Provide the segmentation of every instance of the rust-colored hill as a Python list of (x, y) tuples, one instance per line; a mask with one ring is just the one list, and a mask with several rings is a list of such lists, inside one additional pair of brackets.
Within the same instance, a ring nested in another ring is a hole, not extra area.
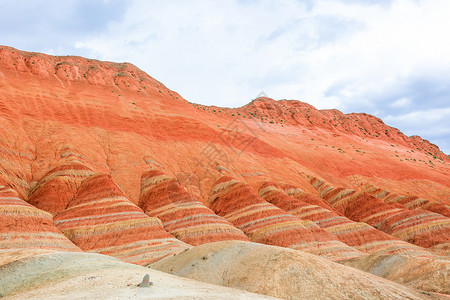
[[(222, 257), (234, 257), (235, 245), (247, 250), (255, 241), (262, 253), (276, 253), (282, 270), (284, 256), (296, 257), (296, 265), (305, 264), (299, 256), (316, 254), (322, 266), (312, 278), (321, 278), (339, 262), (339, 270), (353, 274), (346, 265), (395, 281), (395, 293), (388, 294), (390, 281), (382, 278), (378, 286), (388, 289), (384, 296), (400, 295), (398, 288), (417, 298), (440, 298), (436, 293), (448, 293), (450, 220), (450, 160), (438, 147), (417, 136), (409, 137), (374, 116), (361, 113), (344, 114), (336, 110), (320, 110), (300, 101), (259, 98), (240, 108), (209, 107), (188, 102), (179, 95), (131, 64), (106, 62), (71, 56), (57, 57), (0, 46), (0, 249), (1, 261), (11, 263), (22, 258), (50, 252), (94, 252), (115, 257), (125, 262), (143, 265), (162, 263), (168, 270), (182, 258), (215, 248), (204, 244), (220, 241)], [(260, 274), (264, 268), (262, 260), (249, 264), (238, 272)], [(255, 291), (245, 279), (233, 285), (230, 281), (222, 285)], [(297, 285), (287, 285), (280, 294), (290, 298)], [(223, 270), (230, 262), (218, 258), (211, 265)], [(189, 264), (189, 274), (198, 274), (197, 264)], [(200, 269), (210, 276), (218, 276), (215, 269)], [(258, 289), (258, 293), (276, 296), (273, 290)], [(336, 282), (333, 287), (351, 289)], [(270, 273), (260, 276), (270, 282)], [(414, 279), (409, 275), (414, 264)], [(242, 260), (246, 259), (244, 251), (239, 254)], [(364, 284), (355, 282), (355, 288)], [(184, 267), (174, 265), (173, 270)]]

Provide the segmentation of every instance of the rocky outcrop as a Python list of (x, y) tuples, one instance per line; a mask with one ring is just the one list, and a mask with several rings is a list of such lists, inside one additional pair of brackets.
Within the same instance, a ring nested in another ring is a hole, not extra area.
[(177, 238), (191, 245), (199, 245), (204, 243), (227, 240), (238, 240), (249, 241), (244, 233), (235, 227), (224, 218), (213, 213), (214, 212), (203, 204), (200, 199), (196, 199), (188, 193), (186, 189), (180, 185), (176, 179), (168, 176), (158, 169), (153, 169), (142, 175), (141, 188), (141, 193), (139, 205), (147, 215), (158, 218), (162, 221), (163, 227)]
[(141, 90), (144, 86), (149, 86), (161, 89), (166, 89), (163, 84), (152, 78), (142, 71), (133, 65), (128, 63), (108, 63), (86, 58), (73, 56), (52, 56), (40, 53), (28, 52), (22, 51), (8, 47), (0, 46), (0, 67), (4, 70), (27, 73), (39, 78), (73, 82), (82, 81), (90, 84), (94, 86), (117, 86), (123, 89), (127, 89), (135, 91)]
[(53, 223), (52, 215), (31, 205), (19, 198), (16, 192), (11, 188), (0, 183), (0, 249), (12, 250), (25, 249), (29, 250), (36, 249), (40, 249), (56, 251), (80, 251), (80, 249), (67, 239)]
[(267, 202), (255, 194), (249, 185), (238, 181), (228, 176), (224, 176), (215, 183), (209, 199), (210, 207), (219, 215), (224, 217), (247, 235), (251, 241), (266, 244), (292, 248), (312, 253), (326, 257), (333, 260), (345, 259), (362, 255), (359, 251), (339, 241), (335, 240), (331, 234), (321, 229), (315, 223), (308, 220), (302, 220)]
[(124, 261), (142, 265), (146, 265), (171, 255), (177, 254), (190, 248), (191, 246), (180, 241), (164, 230), (159, 219), (148, 217), (142, 210), (129, 200), (108, 175), (95, 175), (84, 181), (75, 197), (64, 211), (54, 216), (55, 225), (72, 241), (84, 251), (94, 252), (114, 256)]
[(431, 154), (448, 161), (448, 157), (436, 146), (418, 136), (409, 137), (405, 135), (396, 128), (391, 127), (387, 125), (380, 119), (375, 116), (364, 113), (353, 113), (345, 114), (336, 109), (329, 109), (319, 110), (307, 103), (294, 100), (281, 100), (277, 101), (267, 97), (259, 97), (248, 104), (242, 107), (233, 110), (248, 118), (253, 118), (265, 122), (291, 126), (299, 126), (304, 128), (330, 131), (336, 134), (352, 134), (350, 135), (366, 138), (372, 138), (381, 141), (386, 141), (405, 145), (427, 154)]

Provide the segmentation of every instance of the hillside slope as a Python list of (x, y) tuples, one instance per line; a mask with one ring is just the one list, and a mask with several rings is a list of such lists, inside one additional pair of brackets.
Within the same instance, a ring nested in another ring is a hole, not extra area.
[[(0, 259), (10, 262), (22, 259), (23, 251), (28, 251), (30, 256), (58, 252), (97, 252), (142, 266), (162, 264), (166, 271), (189, 253), (203, 253), (213, 241), (223, 245), (240, 245), (244, 252), (258, 242), (259, 251), (265, 255), (316, 257), (325, 268), (313, 271), (317, 278), (335, 267), (350, 276), (353, 271), (347, 265), (398, 282), (380, 281), (390, 296), (411, 295), (415, 298), (441, 297), (433, 293), (448, 293), (450, 266), (448, 258), (450, 223), (450, 160), (438, 147), (417, 136), (408, 137), (373, 116), (362, 113), (344, 114), (336, 110), (320, 110), (300, 101), (259, 98), (240, 108), (209, 107), (188, 102), (179, 95), (131, 64), (106, 62), (71, 56), (57, 57), (0, 46)], [(338, 279), (330, 279), (332, 288), (342, 288), (340, 299), (355, 293), (352, 286), (343, 286)], [(250, 276), (254, 268), (263, 267), (264, 258), (242, 271)], [(251, 290), (251, 285), (231, 286), (276, 296), (265, 289)], [(197, 274), (200, 269), (193, 265), (188, 274)], [(354, 283), (356, 291), (365, 285), (363, 281)], [(222, 261), (221, 271), (234, 261)], [(381, 298), (386, 294), (377, 294), (375, 285), (371, 295)], [(415, 264), (415, 279), (408, 275)], [(432, 269), (441, 275), (429, 276)], [(266, 279), (276, 274), (261, 274)], [(277, 295), (295, 298), (295, 294)], [(296, 290), (293, 285), (286, 290)]]

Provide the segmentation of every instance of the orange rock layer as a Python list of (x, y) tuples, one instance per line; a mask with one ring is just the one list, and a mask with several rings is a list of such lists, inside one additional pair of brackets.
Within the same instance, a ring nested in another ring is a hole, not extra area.
[(45, 175), (30, 192), (29, 203), (54, 215), (64, 210), (75, 195), (80, 184), (86, 179), (95, 174), (93, 171), (83, 164), (76, 162), (71, 162), (54, 168)]
[(388, 204), (368, 193), (364, 192), (360, 192), (350, 189), (336, 188), (325, 182), (316, 178), (312, 177), (310, 179), (312, 184), (320, 193), (321, 197), (327, 201), (335, 209), (354, 221), (367, 223), (375, 228), (391, 235), (397, 238), (440, 253), (447, 253), (450, 249), (450, 219), (440, 214), (422, 210), (412, 210), (406, 209), (403, 205), (393, 202)]
[(83, 250), (114, 256), (124, 261), (141, 265), (146, 265), (157, 261), (165, 257), (179, 253), (191, 247), (177, 239), (163, 229), (160, 219), (148, 217), (140, 208), (130, 201), (112, 181), (109, 175), (95, 175), (84, 181), (75, 197), (64, 211), (57, 214), (54, 218), (55, 224), (66, 236)]
[(243, 232), (236, 228), (224, 218), (217, 215), (200, 201), (189, 194), (186, 189), (179, 184), (176, 179), (168, 176), (161, 171), (154, 169), (143, 174), (141, 184), (141, 193), (139, 205), (147, 215), (161, 219), (164, 229), (179, 239), (192, 245), (199, 245), (204, 243), (228, 240), (238, 240), (249, 241)]
[(67, 239), (53, 223), (52, 215), (42, 210), (36, 208), (19, 198), (16, 192), (12, 189), (6, 186), (0, 184), (0, 249), (43, 249), (59, 251), (80, 251), (80, 249)]
[[(425, 249), (395, 238), (362, 222), (355, 222), (343, 216), (332, 209), (328, 209), (311, 203), (315, 203), (322, 204), (323, 200), (319, 197), (302, 191), (290, 185), (281, 185), (271, 182), (266, 182), (259, 188), (259, 195), (267, 201), (286, 211), (288, 213), (294, 215), (303, 220), (309, 220), (315, 222), (318, 226), (331, 234), (337, 239), (358, 250), (372, 254), (406, 254), (414, 256), (427, 257), (433, 257), (434, 255)], [(285, 194), (284, 188), (289, 195)]]
[[(18, 120), (8, 115), (9, 119), (0, 116), (0, 182), (7, 182), (11, 185), (21, 198), (26, 198), (28, 192), (31, 179), (31, 166), (35, 158), (35, 153), (31, 143), (25, 133), (16, 123)], [(3, 106), (0, 101), (0, 115), (2, 114)], [(1, 91), (0, 93), (0, 99), (1, 101)], [(14, 127), (14, 130), (9, 129)]]
[(380, 199), (386, 203), (395, 203), (403, 205), (405, 208), (410, 209), (425, 210), (437, 213), (450, 218), (450, 206), (445, 204), (430, 200), (417, 197), (418, 196), (410, 195), (404, 196), (379, 188), (369, 183), (358, 187), (359, 190), (364, 191)]
[(323, 230), (314, 223), (308, 220), (302, 220), (269, 203), (255, 194), (249, 185), (238, 181), (228, 176), (224, 176), (216, 182), (213, 188), (209, 199), (210, 207), (219, 215), (224, 217), (247, 235), (251, 241), (272, 245), (287, 247), (304, 251), (323, 256), (333, 260), (344, 259), (361, 256), (361, 252), (339, 241), (335, 240), (331, 234)]

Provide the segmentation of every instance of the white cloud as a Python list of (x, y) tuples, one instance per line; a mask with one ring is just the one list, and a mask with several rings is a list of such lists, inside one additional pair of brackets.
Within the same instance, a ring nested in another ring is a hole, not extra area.
[(397, 100), (390, 104), (391, 107), (398, 108), (402, 108), (407, 107), (411, 105), (411, 99), (406, 97), (404, 97)]
[[(408, 123), (408, 125), (414, 125), (418, 127), (425, 127), (420, 122), (433, 123), (441, 123), (441, 121), (450, 120), (450, 108), (445, 109), (433, 109), (422, 111), (416, 111), (401, 115), (389, 115), (385, 117), (385, 120), (389, 122), (402, 123)], [(446, 132), (450, 133), (450, 127), (446, 126), (445, 128)]]
[[(443, 103), (450, 94), (439, 95), (439, 101), (431, 97), (424, 98), (413, 82), (422, 80), (446, 87), (450, 81), (450, 41), (447, 37), (450, 26), (450, 0), (401, 0), (383, 1), (382, 5), (369, 4), (359, 1), (319, 0), (315, 1), (281, 0), (246, 1), (242, 0), (218, 1), (196, 0), (151, 1), (135, 0), (125, 10), (122, 17), (109, 22), (105, 30), (78, 40), (73, 45), (82, 55), (116, 61), (130, 61), (192, 102), (230, 106), (242, 106), (263, 91), (275, 99), (299, 99), (320, 108), (338, 108), (345, 112), (360, 111), (392, 116), (384, 120), (390, 123), (397, 114), (406, 115), (425, 102), (432, 108)], [(413, 127), (399, 127), (404, 131)], [(412, 113), (411, 117), (420, 117)]]
[[(426, 75), (439, 73), (450, 79), (450, 43), (446, 41), (447, 30), (450, 26), (450, 1), (426, 1), (398, 0), (389, 5), (380, 6), (325, 0), (317, 1), (315, 6), (310, 10), (299, 1), (215, 2), (198, 0), (189, 2), (181, 1), (135, 1), (122, 20), (111, 25), (106, 33), (77, 43), (77, 47), (88, 49), (101, 58), (115, 60), (131, 60), (152, 75), (178, 90), (190, 100), (205, 103), (215, 103), (220, 102), (224, 105), (243, 105), (263, 88), (273, 98), (297, 98), (304, 99), (320, 107), (338, 107), (344, 109), (351, 107), (352, 102), (356, 100), (373, 106), (368, 96), (393, 87), (400, 81), (419, 73)], [(340, 87), (333, 96), (325, 92), (334, 86)]]
[(448, 126), (448, 120), (450, 120), (450, 107), (445, 109), (432, 109), (421, 111), (415, 111), (399, 115), (388, 115), (383, 119), (390, 125), (398, 128), (402, 128), (404, 133), (408, 135), (418, 135), (438, 145), (441, 149), (443, 151), (448, 154), (450, 153), (450, 139), (448, 138), (450, 135), (450, 126)]

